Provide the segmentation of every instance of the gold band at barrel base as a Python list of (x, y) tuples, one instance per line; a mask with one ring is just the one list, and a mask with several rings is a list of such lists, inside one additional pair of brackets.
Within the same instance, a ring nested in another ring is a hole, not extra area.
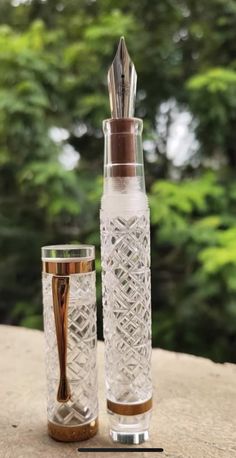
[(107, 399), (107, 409), (111, 412), (121, 415), (129, 416), (142, 414), (152, 409), (152, 398), (150, 398), (150, 399), (144, 402), (136, 404), (130, 404), (116, 403)]
[(50, 261), (43, 261), (42, 264), (42, 269), (44, 273), (47, 273), (55, 275), (62, 275), (62, 276), (81, 273), (87, 273), (91, 272), (95, 270), (95, 261), (96, 260), (92, 259), (91, 260), (69, 261), (64, 262)]
[(81, 441), (86, 440), (92, 437), (97, 433), (98, 429), (98, 418), (97, 418), (88, 423), (76, 426), (65, 426), (61, 425), (48, 421), (48, 434), (55, 440), (64, 442)]

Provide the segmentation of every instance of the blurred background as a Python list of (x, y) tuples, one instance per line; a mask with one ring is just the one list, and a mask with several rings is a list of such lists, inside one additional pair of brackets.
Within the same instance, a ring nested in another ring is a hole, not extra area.
[(98, 321), (99, 337), (102, 338), (102, 328), (99, 229), (99, 204), (102, 190), (103, 148), (102, 120), (110, 116), (106, 77), (121, 34), (125, 35), (128, 48), (138, 73), (137, 116), (144, 119), (144, 148), (146, 179), (151, 211), (152, 263), (153, 346), (205, 356), (220, 362), (227, 361), (236, 362), (236, 49), (235, 31), (236, 2), (232, 0), (121, 0), (117, 2), (107, 0), (1, 0), (0, 7), (0, 322), (4, 323), (42, 329), (41, 278), (40, 247), (46, 244), (69, 242), (94, 243), (97, 248)]

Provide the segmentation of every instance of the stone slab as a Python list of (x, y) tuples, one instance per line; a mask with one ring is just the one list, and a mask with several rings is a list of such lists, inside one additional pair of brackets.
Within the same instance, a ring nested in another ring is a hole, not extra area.
[[(164, 447), (163, 453), (138, 453), (118, 453), (119, 458), (137, 457), (142, 458), (166, 457), (171, 458), (236, 458), (236, 365), (228, 364), (216, 364), (209, 360), (189, 355), (153, 349), (153, 358), (154, 407), (149, 441), (143, 447)], [(77, 452), (78, 446), (95, 447), (104, 447), (113, 446), (108, 435), (108, 425), (105, 407), (103, 363), (103, 343), (99, 342), (98, 349), (99, 380), (100, 428), (98, 435), (87, 442), (65, 444), (56, 442), (47, 436), (46, 423), (46, 407), (43, 333), (39, 331), (0, 325), (0, 458), (99, 458), (113, 454), (85, 452)]]

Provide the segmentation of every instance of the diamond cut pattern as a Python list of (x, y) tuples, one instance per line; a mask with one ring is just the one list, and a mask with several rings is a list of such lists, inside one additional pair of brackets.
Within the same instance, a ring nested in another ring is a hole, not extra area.
[(150, 370), (151, 362), (151, 315), (150, 292), (150, 246), (149, 223), (149, 211), (144, 215), (127, 218), (118, 218), (108, 219), (101, 210), (101, 237), (102, 259), (103, 301), (104, 330), (107, 397), (115, 402), (141, 402), (151, 397), (152, 389)]
[(77, 425), (85, 423), (97, 417), (97, 383), (96, 360), (96, 303), (95, 280), (95, 272), (84, 274), (76, 274), (70, 276), (70, 285), (68, 311), (68, 331), (67, 354), (67, 376), (69, 381), (71, 392), (71, 398), (67, 403), (61, 404), (56, 401), (59, 378), (59, 366), (56, 335), (54, 317), (52, 297), (52, 275), (44, 273), (43, 278), (44, 325), (45, 332), (46, 352), (46, 367), (48, 391), (48, 419), (54, 422), (64, 425)]

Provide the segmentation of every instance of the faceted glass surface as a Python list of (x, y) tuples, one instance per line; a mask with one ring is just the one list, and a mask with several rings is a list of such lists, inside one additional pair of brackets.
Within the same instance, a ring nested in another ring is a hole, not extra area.
[(57, 393), (59, 381), (59, 364), (52, 295), (52, 275), (47, 273), (43, 273), (43, 278), (44, 325), (46, 348), (46, 367), (48, 394), (48, 419), (53, 422), (62, 425), (74, 426), (89, 422), (97, 417), (98, 404), (97, 397), (96, 343), (97, 341), (96, 324), (96, 302), (95, 279), (95, 272), (83, 274), (76, 274), (70, 275), (70, 284), (68, 310), (67, 366), (67, 376), (71, 392), (71, 399), (65, 403), (59, 403), (57, 400)]
[(105, 363), (107, 398), (113, 402), (124, 403), (140, 403), (152, 397), (151, 368), (151, 314), (150, 291), (150, 245), (149, 222), (149, 211), (129, 217), (120, 217), (110, 218), (106, 217), (105, 212), (101, 211), (101, 226), (103, 297), (104, 332), (105, 344)]

